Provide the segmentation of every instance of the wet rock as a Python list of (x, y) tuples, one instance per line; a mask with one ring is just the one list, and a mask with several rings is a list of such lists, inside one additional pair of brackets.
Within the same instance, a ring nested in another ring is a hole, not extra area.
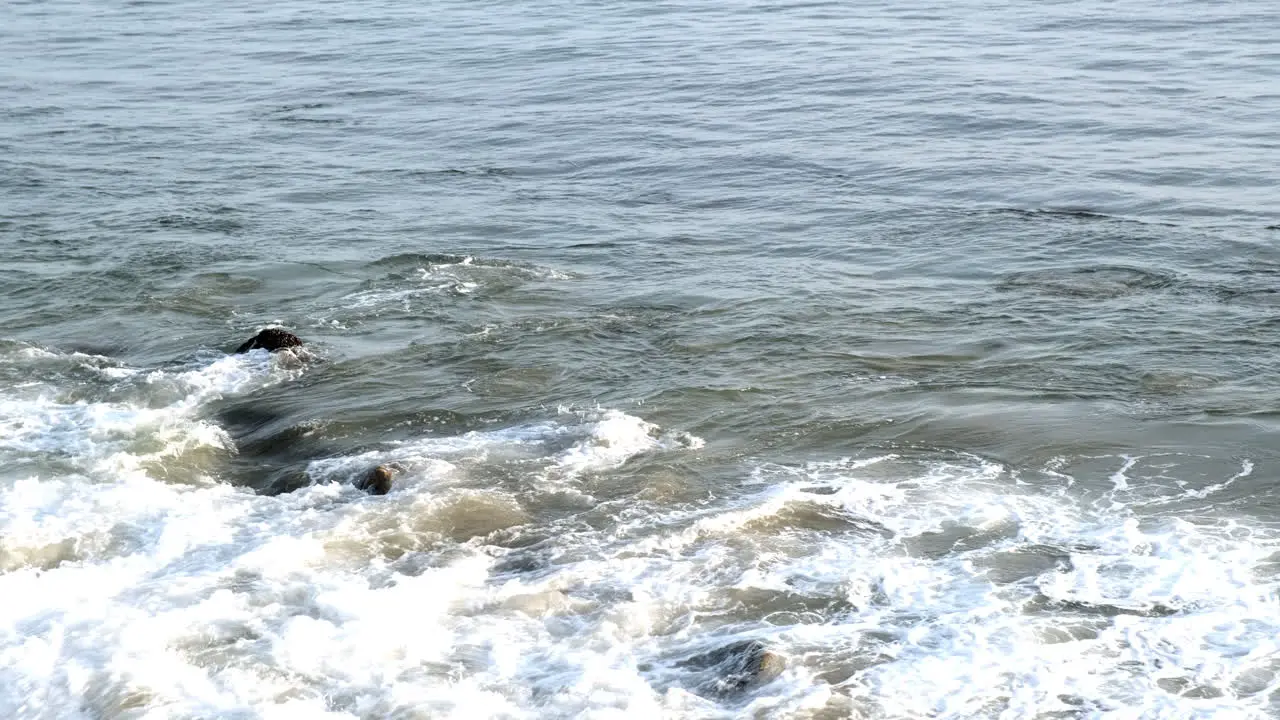
[(356, 483), (356, 487), (373, 495), (386, 495), (392, 487), (393, 477), (393, 471), (388, 465), (378, 465)]
[(280, 328), (268, 328), (261, 331), (236, 349), (234, 354), (241, 354), (256, 349), (265, 349), (271, 352), (275, 352), (284, 349), (303, 346), (303, 342), (300, 338), (292, 333)]
[(714, 651), (691, 657), (679, 663), (680, 667), (706, 672), (710, 677), (697, 688), (704, 693), (722, 696), (742, 692), (766, 684), (779, 676), (785, 669), (785, 661), (782, 656), (769, 650), (765, 643), (754, 640), (733, 643)]

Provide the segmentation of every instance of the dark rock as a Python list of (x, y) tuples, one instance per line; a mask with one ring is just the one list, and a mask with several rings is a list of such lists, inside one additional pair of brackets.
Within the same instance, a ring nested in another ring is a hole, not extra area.
[(261, 331), (252, 338), (244, 343), (235, 350), (235, 354), (240, 354), (256, 349), (265, 349), (272, 353), (287, 348), (299, 347), (303, 345), (303, 341), (294, 334), (279, 328), (269, 328)]
[(769, 650), (764, 643), (754, 640), (733, 643), (714, 651), (691, 657), (679, 663), (678, 666), (708, 672), (711, 677), (699, 685), (699, 691), (721, 696), (744, 691), (767, 683), (778, 677), (785, 669), (785, 661), (783, 657)]
[(388, 465), (379, 465), (371, 470), (368, 474), (356, 483), (356, 487), (373, 495), (386, 495), (392, 487), (393, 477), (393, 471)]

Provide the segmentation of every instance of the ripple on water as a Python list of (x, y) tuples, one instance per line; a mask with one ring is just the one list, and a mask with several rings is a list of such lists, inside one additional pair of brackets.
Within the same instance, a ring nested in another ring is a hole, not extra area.
[(1050, 296), (1067, 297), (1091, 300), (1107, 300), (1140, 293), (1161, 291), (1176, 286), (1179, 278), (1174, 274), (1134, 267), (1113, 265), (1057, 268), (1010, 273), (997, 286), (997, 290), (1003, 292), (1024, 292)]
[[(27, 343), (0, 342), (0, 717), (487, 718), (821, 719), (1269, 718), (1280, 708), (1275, 452), (1278, 360), (1275, 39), (1274, 2), (1011, 2), (829, 2), (501, 3), (184, 3), (8, 2), (0, 59), (0, 328)], [(334, 361), (287, 368), (278, 358), (189, 355), (239, 343), (250, 326), (271, 321), (295, 326)], [(350, 482), (381, 461), (399, 470), (391, 494), (368, 497)], [(933, 446), (1032, 460), (1008, 465)]]
[(458, 299), (494, 300), (523, 288), (570, 279), (574, 274), (528, 263), (463, 255), (410, 253), (387, 257), (368, 264), (367, 268), (378, 275), (363, 282), (360, 287), (341, 298), (338, 305), (315, 313), (313, 319), (318, 323), (346, 326), (363, 323), (371, 318), (410, 315), (434, 310), (447, 311)]

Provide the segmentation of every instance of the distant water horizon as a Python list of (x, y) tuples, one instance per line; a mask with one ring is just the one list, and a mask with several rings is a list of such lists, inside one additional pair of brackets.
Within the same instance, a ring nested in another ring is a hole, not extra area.
[[(0, 7), (0, 703), (3, 718), (520, 718), (1019, 719), (1280, 717), (1280, 139), (1280, 11), (1266, 2), (842, 3), (808, 2), (221, 3), (54, 1)], [(305, 339), (308, 357), (233, 349), (265, 327), (283, 327)], [(357, 487), (379, 465), (395, 475), (385, 496)]]

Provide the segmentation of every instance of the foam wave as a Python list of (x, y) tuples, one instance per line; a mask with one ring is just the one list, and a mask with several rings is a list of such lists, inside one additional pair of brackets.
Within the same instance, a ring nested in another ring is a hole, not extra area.
[(374, 265), (380, 268), (393, 270), (390, 275), (371, 282), (368, 287), (349, 294), (343, 300), (341, 313), (393, 310), (412, 311), (417, 304), (441, 297), (461, 297), (501, 292), (533, 282), (566, 280), (574, 276), (550, 268), (468, 256), (431, 256), (410, 255), (391, 258)]
[[(0, 486), (0, 714), (14, 718), (151, 716), (568, 718), (634, 715), (669, 718), (858, 716), (887, 718), (1070, 717), (1263, 718), (1280, 690), (1280, 623), (1275, 618), (1280, 537), (1270, 528), (1165, 513), (1180, 498), (1223, 492), (1253, 468), (1218, 466), (1179, 486), (1174, 457), (1059, 458), (1034, 477), (974, 456), (905, 454), (793, 465), (744, 460), (738, 487), (677, 505), (637, 497), (534, 518), (539, 492), (578, 488), (635, 459), (699, 447), (702, 441), (615, 410), (564, 411), (542, 422), (387, 445), (367, 453), (313, 462), (311, 486), (273, 498), (218, 484), (179, 484), (123, 461), (187, 443), (208, 446), (197, 410), (207, 399), (277, 381), (287, 373), (264, 354), (106, 379), (105, 400), (59, 402), (55, 381), (5, 391), (0, 452), (8, 461), (65, 462), (51, 473), (30, 472)], [(763, 640), (788, 663), (778, 676), (733, 693), (711, 692), (706, 674), (688, 669), (689, 658), (744, 640)], [(400, 464), (402, 483), (389, 497), (367, 497), (347, 482), (374, 463)], [(1112, 482), (1088, 492), (1074, 478), (1085, 469)], [(13, 362), (53, 362), (63, 374), (78, 361), (30, 356)], [(499, 469), (503, 482), (483, 482)]]
[[(1045, 713), (1131, 713), (1133, 717), (1264, 717), (1270, 712), (1270, 695), (1280, 684), (1274, 652), (1276, 576), (1269, 569), (1278, 539), (1231, 523), (1192, 523), (1176, 518), (1142, 518), (1123, 504), (1103, 513), (1076, 504), (1064, 493), (1029, 492), (993, 482), (1004, 472), (997, 466), (975, 460), (971, 463), (935, 462), (891, 483), (871, 479), (864, 468), (839, 463), (817, 463), (798, 470), (772, 469), (775, 481), (792, 474), (752, 508), (698, 522), (694, 533), (741, 533), (758, 517), (785, 518), (784, 508), (811, 508), (802, 528), (782, 522), (790, 538), (801, 532), (803, 554), (790, 555), (786, 542), (739, 580), (739, 588), (814, 595), (848, 603), (842, 616), (828, 617), (820, 631), (797, 627), (779, 639), (797, 648), (824, 646), (849, 678), (840, 686), (863, 712), (888, 718), (1009, 716), (1032, 717)], [(831, 524), (814, 521), (816, 516), (856, 518), (862, 522), (824, 541), (815, 526), (830, 534)], [(885, 457), (876, 462), (898, 464), (897, 458)]]
[[(231, 451), (230, 440), (222, 429), (197, 417), (199, 409), (211, 400), (289, 379), (300, 371), (260, 350), (237, 356), (220, 356), (185, 369), (148, 371), (121, 366), (98, 356), (60, 354), (30, 347), (7, 359), (29, 368), (32, 364), (51, 365), (60, 369), (52, 375), (35, 373), (40, 379), (7, 389), (0, 397), (0, 458), (15, 464), (55, 462), (87, 475), (119, 476), (158, 468), (158, 462), (191, 457), (204, 449)], [(98, 384), (82, 383), (75, 392), (66, 390), (68, 372), (87, 369), (97, 375)]]
[[(493, 583), (495, 556), (467, 540), (526, 521), (518, 502), (504, 491), (438, 488), (386, 503), (340, 483), (319, 484), (279, 497), (258, 496), (226, 486), (183, 487), (132, 474), (106, 483), (85, 483), (83, 479), (23, 480), (0, 492), (0, 516), (9, 544), (7, 572), (0, 575), (0, 595), (23, 598), (0, 609), (0, 713), (14, 717), (65, 716), (84, 706), (95, 715), (118, 715), (141, 710), (173, 716), (386, 716), (414, 708), (444, 717), (528, 717), (538, 703), (510, 682), (528, 671), (522, 651), (542, 652), (558, 633), (544, 624), (545, 617), (572, 610), (561, 589)], [(543, 469), (571, 474), (614, 467), (636, 454), (697, 444), (621, 412), (605, 410), (564, 414), (565, 423), (549, 422), (391, 447), (396, 459), (447, 474), (449, 462), (425, 463), (432, 452), (462, 461), (511, 454), (536, 460)], [(634, 672), (618, 691), (640, 692), (645, 680)], [(574, 655), (571, 661), (586, 667), (589, 655)], [(535, 646), (515, 642), (517, 635), (534, 639)], [(333, 461), (327, 471), (341, 473), (342, 461)]]
[(614, 468), (643, 453), (703, 447), (703, 440), (686, 433), (668, 432), (635, 416), (609, 409), (577, 411), (561, 407), (559, 417), (573, 419), (566, 423), (547, 421), (489, 431), (473, 431), (461, 435), (390, 444), (385, 448), (351, 456), (312, 461), (307, 468), (308, 475), (318, 482), (350, 482), (375, 465), (391, 463), (408, 472), (404, 481), (413, 484), (440, 482), (461, 463), (483, 462), (493, 464), (522, 461), (527, 463), (525, 471), (528, 477), (540, 483), (569, 482), (583, 474)]
[[(538, 460), (540, 469), (613, 467), (623, 456), (663, 450), (663, 433), (617, 411), (595, 411), (552, 422), (396, 446), (387, 453), (451, 454), (450, 466), (434, 466), (442, 485), (398, 498), (366, 498), (345, 483), (322, 483), (280, 497), (261, 497), (224, 487), (184, 488), (143, 478), (108, 484), (26, 482), (0, 496), (7, 528), (36, 545), (76, 536), (78, 553), (40, 569), (25, 567), (0, 575), (0, 594), (19, 599), (0, 610), (0, 692), (12, 717), (56, 715), (90, 698), (96, 713), (111, 715), (140, 707), (170, 715), (328, 713), (334, 717), (388, 716), (412, 710), (442, 717), (589, 717), (624, 712), (679, 718), (740, 716), (805, 717), (817, 712), (896, 718), (1130, 713), (1136, 717), (1264, 717), (1276, 685), (1275, 578), (1259, 575), (1272, 557), (1274, 538), (1241, 536), (1240, 528), (1091, 513), (1060, 493), (1010, 485), (1006, 468), (974, 458), (916, 459), (893, 456), (800, 466), (758, 465), (745, 478), (745, 493), (701, 506), (632, 508), (603, 530), (568, 522), (548, 537), (554, 561), (535, 573), (510, 569), (523, 551), (486, 545), (487, 533), (526, 522), (518, 500), (506, 491), (447, 487), (450, 468), (508, 453)], [(708, 695), (693, 684), (682, 660), (742, 637), (765, 639), (792, 660), (781, 676), (737, 698)]]

